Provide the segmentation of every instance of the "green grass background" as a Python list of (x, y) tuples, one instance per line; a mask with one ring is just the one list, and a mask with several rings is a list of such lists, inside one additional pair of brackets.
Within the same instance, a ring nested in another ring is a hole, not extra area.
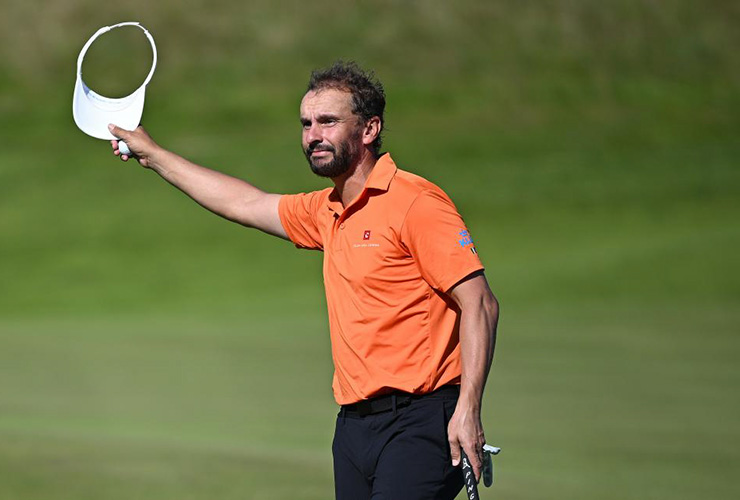
[[(217, 219), (146, 170), (113, 159), (106, 144), (79, 133), (71, 118), (71, 100), (78, 50), (98, 27), (132, 19), (142, 21), (158, 42), (160, 63), (149, 89), (144, 123), (159, 142), (197, 162), (240, 176), (269, 191), (298, 192), (327, 186), (310, 173), (300, 152), (297, 108), (310, 70), (342, 57), (376, 70), (388, 92), (386, 147), (401, 166), (437, 182), (453, 197), (468, 223), (502, 308), (498, 348), (486, 393), (483, 418), (489, 442), (501, 446), (496, 483), (482, 498), (521, 499), (734, 499), (740, 496), (736, 475), (740, 462), (740, 338), (740, 164), (740, 7), (733, 1), (411, 1), (339, 2), (133, 1), (114, 4), (80, 0), (26, 2), (0, 1), (0, 499), (332, 499), (330, 446), (335, 408), (330, 391), (331, 367), (319, 254), (294, 250), (292, 245)], [(135, 30), (117, 30), (94, 44), (85, 66), (85, 80), (104, 95), (121, 96), (134, 89), (148, 70), (148, 45)]]

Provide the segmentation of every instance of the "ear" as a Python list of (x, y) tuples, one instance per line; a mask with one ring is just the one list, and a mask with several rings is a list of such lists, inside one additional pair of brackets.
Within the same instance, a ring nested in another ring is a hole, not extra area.
[(375, 116), (366, 121), (363, 131), (362, 140), (364, 145), (369, 145), (373, 143), (380, 134), (381, 130), (381, 122), (379, 117)]

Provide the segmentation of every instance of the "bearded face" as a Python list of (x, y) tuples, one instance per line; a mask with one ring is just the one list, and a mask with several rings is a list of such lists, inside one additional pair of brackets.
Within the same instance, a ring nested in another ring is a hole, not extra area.
[(363, 123), (353, 111), (350, 92), (336, 89), (325, 89), (318, 91), (309, 91), (304, 97), (301, 104), (302, 148), (312, 171), (322, 177), (335, 178), (344, 174), (361, 160), (363, 149), (362, 135), (363, 131)]
[(334, 145), (326, 141), (315, 141), (305, 148), (304, 152), (313, 173), (319, 176), (329, 178), (334, 178), (340, 176), (348, 171), (350, 167), (359, 161), (361, 154), (361, 142), (360, 137), (361, 131), (358, 129), (356, 133)]

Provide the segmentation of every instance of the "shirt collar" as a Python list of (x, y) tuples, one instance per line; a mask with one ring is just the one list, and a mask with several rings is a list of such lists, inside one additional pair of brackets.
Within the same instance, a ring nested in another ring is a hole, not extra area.
[(397, 168), (389, 153), (384, 153), (376, 162), (366, 182), (364, 189), (376, 189), (384, 191), (388, 191), (390, 183), (396, 172)]
[[(362, 192), (358, 198), (361, 198), (368, 189), (374, 189), (384, 191), (388, 191), (391, 182), (397, 171), (397, 167), (389, 153), (384, 153), (377, 160), (366, 181)], [(338, 214), (342, 213), (344, 208), (338, 195), (335, 189), (330, 193), (327, 207), (332, 211)]]

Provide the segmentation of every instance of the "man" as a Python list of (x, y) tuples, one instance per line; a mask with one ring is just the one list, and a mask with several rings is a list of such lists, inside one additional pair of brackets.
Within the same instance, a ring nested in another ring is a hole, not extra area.
[[(453, 499), (462, 487), (461, 448), (466, 452), (479, 479), (485, 440), (480, 417), (482, 394), (494, 351), (498, 306), (485, 278), (482, 265), (460, 215), (444, 192), (432, 183), (397, 168), (389, 154), (380, 154), (385, 102), (382, 84), (354, 64), (336, 63), (328, 69), (314, 72), (300, 106), (303, 149), (313, 173), (332, 179), (334, 187), (310, 193), (283, 195), (266, 193), (241, 180), (201, 167), (158, 146), (141, 127), (130, 132), (111, 125), (111, 133), (125, 141), (141, 165), (150, 168), (210, 211), (236, 222), (291, 241), (298, 247), (321, 250), (324, 254), (324, 272), (335, 373), (332, 388), (340, 406), (333, 447), (336, 496), (339, 500), (384, 499)], [(113, 152), (127, 162), (128, 157), (120, 154), (117, 141), (112, 141)]]

